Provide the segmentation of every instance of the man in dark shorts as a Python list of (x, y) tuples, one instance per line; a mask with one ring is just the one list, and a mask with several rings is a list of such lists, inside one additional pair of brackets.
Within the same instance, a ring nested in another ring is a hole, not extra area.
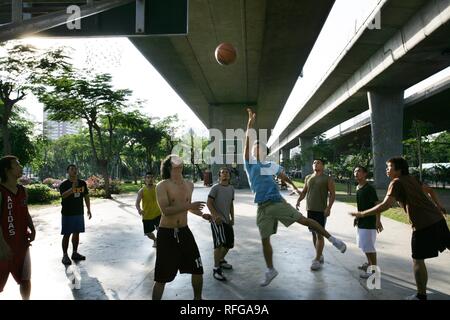
[(62, 262), (65, 265), (71, 265), (71, 261), (67, 253), (70, 237), (72, 235), (73, 252), (71, 258), (75, 261), (86, 260), (85, 256), (78, 253), (79, 238), (79, 234), (85, 232), (83, 199), (85, 200), (88, 218), (92, 218), (88, 188), (85, 181), (78, 179), (78, 169), (74, 164), (70, 164), (67, 168), (67, 171), (69, 178), (63, 182), (61, 184), (59, 188), (62, 199), (61, 206), (62, 204), (62, 226), (61, 235), (63, 235), (62, 244), (63, 255)]
[(34, 241), (36, 233), (33, 222), (28, 210), (27, 201), (28, 197), (26, 189), (21, 185), (17, 184), (17, 180), (22, 176), (22, 168), (16, 156), (6, 156), (0, 159), (0, 267), (0, 292), (2, 292), (6, 283), (10, 273), (19, 285), (22, 299), (27, 300), (30, 298), (31, 290), (31, 264), (29, 248), (31, 242)]
[(170, 155), (161, 163), (161, 173), (164, 180), (158, 183), (156, 187), (156, 192), (158, 203), (162, 214), (159, 228), (157, 234), (157, 249), (155, 269), (155, 282), (152, 297), (153, 300), (161, 300), (166, 283), (173, 281), (176, 276), (177, 272), (192, 274), (192, 284), (194, 292), (194, 299), (198, 300), (202, 300), (203, 272), (202, 262), (199, 251), (193, 235), (188, 226), (187, 221), (187, 213), (188, 211), (207, 220), (211, 220), (211, 215), (202, 213), (205, 203), (203, 202), (192, 202), (192, 194), (194, 187), (193, 183), (184, 180), (182, 175), (183, 167), (183, 161), (177, 155)]
[[(144, 233), (148, 238), (153, 240), (153, 247), (156, 248), (156, 238), (153, 232), (158, 229), (160, 221), (161, 215), (160, 209), (157, 202), (156, 195), (156, 187), (153, 182), (154, 180), (153, 174), (151, 172), (147, 172), (145, 178), (145, 186), (139, 190), (135, 205), (138, 212), (142, 218), (143, 225), (144, 229)], [(141, 209), (141, 201), (142, 203), (143, 209)]]
[(357, 218), (361, 218), (381, 213), (387, 210), (397, 201), (408, 215), (411, 222), (413, 231), (411, 243), (414, 268), (414, 272), (417, 288), (417, 294), (407, 298), (411, 300), (427, 300), (426, 288), (428, 277), (427, 269), (425, 263), (425, 259), (436, 257), (446, 249), (450, 249), (450, 232), (445, 219), (446, 212), (434, 193), (428, 186), (422, 184), (415, 178), (409, 175), (409, 169), (407, 161), (401, 157), (389, 159), (387, 162), (387, 175), (391, 180), (386, 196), (383, 202), (371, 209), (355, 213), (350, 214)]
[(225, 260), (225, 257), (229, 250), (234, 247), (234, 233), (233, 229), (234, 221), (234, 207), (233, 203), (234, 197), (234, 189), (232, 185), (230, 185), (230, 170), (226, 167), (222, 167), (219, 172), (219, 183), (213, 186), (210, 191), (208, 197), (207, 205), (213, 217), (211, 224), (214, 246), (214, 262), (213, 277), (220, 281), (227, 281), (222, 269), (232, 269), (232, 265)]
[[(313, 162), (313, 174), (306, 176), (305, 181), (305, 185), (297, 202), (297, 208), (299, 208), (300, 203), (306, 196), (307, 217), (319, 223), (324, 229), (325, 227), (327, 219), (330, 215), (332, 206), (335, 200), (335, 187), (334, 180), (329, 176), (324, 173), (325, 163), (323, 159), (315, 159)], [(324, 262), (323, 251), (325, 243), (322, 235), (318, 234), (310, 228), (308, 229), (312, 232), (313, 244), (316, 250), (316, 255), (311, 264), (311, 270), (316, 271), (321, 269)]]

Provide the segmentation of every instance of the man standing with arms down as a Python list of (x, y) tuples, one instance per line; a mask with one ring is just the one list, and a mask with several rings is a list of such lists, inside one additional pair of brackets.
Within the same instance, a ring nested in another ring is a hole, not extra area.
[[(154, 184), (154, 178), (152, 172), (147, 172), (145, 178), (145, 186), (139, 190), (135, 205), (138, 212), (142, 218), (144, 233), (148, 238), (153, 240), (153, 247), (156, 248), (156, 238), (153, 232), (158, 229), (161, 217), (161, 213), (157, 202), (156, 195), (156, 187)], [(143, 209), (141, 209), (141, 203), (142, 201)]]
[(272, 257), (273, 253), (270, 241), (271, 235), (276, 234), (277, 230), (278, 220), (287, 227), (295, 223), (310, 227), (314, 230), (328, 239), (342, 253), (346, 251), (346, 246), (344, 242), (331, 236), (324, 228), (314, 220), (305, 218), (302, 214), (285, 201), (282, 197), (273, 176), (277, 176), (281, 180), (286, 182), (293, 186), (294, 190), (300, 193), (296, 187), (284, 172), (283, 168), (272, 162), (266, 162), (267, 148), (263, 143), (256, 141), (253, 145), (253, 158), (250, 157), (250, 136), (253, 129), (256, 118), (256, 114), (248, 107), (248, 121), (245, 142), (244, 156), (246, 173), (247, 173), (252, 190), (255, 194), (255, 201), (258, 205), (257, 218), (257, 224), (260, 233), (265, 261), (268, 269), (260, 286), (267, 286), (278, 274), (273, 265)]
[(31, 242), (34, 241), (36, 233), (32, 219), (29, 213), (27, 204), (28, 196), (26, 189), (21, 185), (17, 184), (17, 180), (22, 176), (22, 168), (16, 156), (6, 156), (0, 159), (0, 262), (0, 292), (2, 292), (6, 283), (10, 272), (20, 287), (21, 298), (27, 301), (30, 297), (31, 291), (31, 262), (29, 248)]
[(232, 265), (225, 260), (225, 257), (229, 250), (234, 247), (234, 232), (233, 228), (234, 222), (234, 188), (230, 184), (230, 170), (226, 167), (222, 167), (219, 172), (219, 183), (213, 186), (210, 191), (208, 196), (207, 205), (213, 217), (211, 224), (214, 246), (214, 264), (213, 277), (220, 281), (227, 281), (222, 269), (232, 269)]
[[(332, 206), (335, 200), (335, 185), (333, 179), (324, 173), (325, 164), (323, 159), (315, 159), (312, 166), (314, 173), (305, 177), (305, 185), (297, 202), (297, 210), (301, 202), (306, 196), (307, 200), (306, 205), (308, 218), (316, 221), (325, 229), (327, 219), (330, 215)], [(312, 232), (314, 246), (316, 251), (316, 255), (312, 262), (311, 270), (315, 271), (320, 270), (324, 261), (323, 255), (322, 255), (325, 243), (322, 235), (317, 233), (311, 228), (308, 229)]]
[(72, 235), (73, 252), (71, 258), (75, 261), (86, 260), (85, 256), (78, 253), (79, 238), (79, 234), (85, 232), (84, 213), (83, 198), (87, 207), (87, 214), (89, 219), (92, 218), (88, 188), (85, 181), (78, 179), (78, 169), (74, 164), (70, 164), (67, 168), (67, 171), (69, 178), (63, 182), (61, 184), (59, 188), (62, 199), (62, 226), (61, 235), (63, 235), (62, 244), (63, 255), (62, 262), (65, 265), (71, 265), (71, 261), (67, 253), (69, 244), (70, 236)]
[(396, 158), (392, 158), (387, 161), (386, 175), (391, 179), (386, 196), (382, 203), (373, 208), (360, 212), (351, 213), (351, 215), (357, 218), (363, 218), (379, 214), (387, 210), (397, 201), (408, 215), (412, 225), (413, 231), (411, 240), (412, 256), (414, 268), (414, 272), (417, 288), (417, 294), (406, 298), (412, 300), (427, 300), (427, 295), (426, 290), (428, 279), (428, 273), (425, 263), (425, 259), (433, 258), (438, 256), (440, 252), (450, 249), (450, 232), (445, 219), (446, 212), (432, 189), (425, 185), (421, 185), (417, 179), (409, 175), (409, 169), (407, 161), (400, 157)]
[(187, 213), (188, 211), (207, 220), (211, 220), (211, 215), (202, 213), (205, 203), (203, 202), (192, 202), (192, 195), (194, 187), (193, 183), (184, 180), (182, 175), (183, 167), (183, 163), (182, 159), (175, 155), (169, 155), (162, 163), (161, 168), (161, 172), (163, 180), (157, 184), (156, 190), (157, 200), (162, 213), (160, 225), (157, 234), (157, 249), (155, 269), (155, 282), (152, 296), (153, 300), (161, 300), (166, 282), (173, 281), (178, 271), (192, 274), (192, 284), (194, 292), (194, 299), (198, 300), (202, 300), (203, 272), (203, 268), (199, 251), (193, 235), (188, 226), (188, 222)]

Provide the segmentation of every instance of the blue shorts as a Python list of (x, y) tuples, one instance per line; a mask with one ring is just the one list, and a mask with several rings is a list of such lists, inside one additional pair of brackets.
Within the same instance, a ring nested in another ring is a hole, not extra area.
[(81, 233), (85, 232), (84, 217), (83, 215), (65, 216), (63, 214), (62, 219), (62, 228), (61, 235), (69, 235), (73, 233)]

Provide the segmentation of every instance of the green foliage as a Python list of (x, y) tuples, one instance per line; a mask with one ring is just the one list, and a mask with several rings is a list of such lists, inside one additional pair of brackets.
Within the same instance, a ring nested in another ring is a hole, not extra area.
[(36, 204), (49, 203), (54, 200), (59, 198), (60, 194), (57, 192), (53, 190), (46, 185), (42, 184), (34, 184), (27, 186), (28, 196), (28, 203), (31, 204)]

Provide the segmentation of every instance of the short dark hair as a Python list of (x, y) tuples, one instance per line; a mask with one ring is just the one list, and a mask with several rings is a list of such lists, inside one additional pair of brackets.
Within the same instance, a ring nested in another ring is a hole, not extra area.
[(230, 169), (228, 167), (224, 166), (220, 168), (218, 174), (219, 178), (220, 177), (220, 173), (222, 170), (226, 170), (229, 174), (231, 174)]
[(154, 176), (153, 172), (147, 171), (149, 172), (146, 172), (145, 176), (151, 175), (149, 176)]
[(326, 165), (326, 161), (322, 158), (314, 158), (313, 163), (315, 161), (319, 161), (324, 165)]
[(19, 159), (15, 156), (11, 155), (9, 155), (2, 157), (0, 160), (0, 179), (2, 182), (6, 182), (7, 181), (7, 177), (6, 172), (7, 170), (11, 169), (12, 166), (11, 165), (13, 161), (17, 161)]
[(391, 163), (396, 171), (400, 170), (401, 171), (401, 175), (405, 175), (403, 176), (409, 175), (409, 166), (406, 160), (402, 157), (394, 157), (390, 159), (385, 163)]
[(77, 169), (77, 166), (74, 164), (69, 164), (66, 169), (67, 172), (71, 167), (73, 167)]
[(368, 169), (365, 167), (361, 165), (357, 165), (354, 169), (354, 170), (359, 169), (363, 171), (364, 173), (368, 174)]

